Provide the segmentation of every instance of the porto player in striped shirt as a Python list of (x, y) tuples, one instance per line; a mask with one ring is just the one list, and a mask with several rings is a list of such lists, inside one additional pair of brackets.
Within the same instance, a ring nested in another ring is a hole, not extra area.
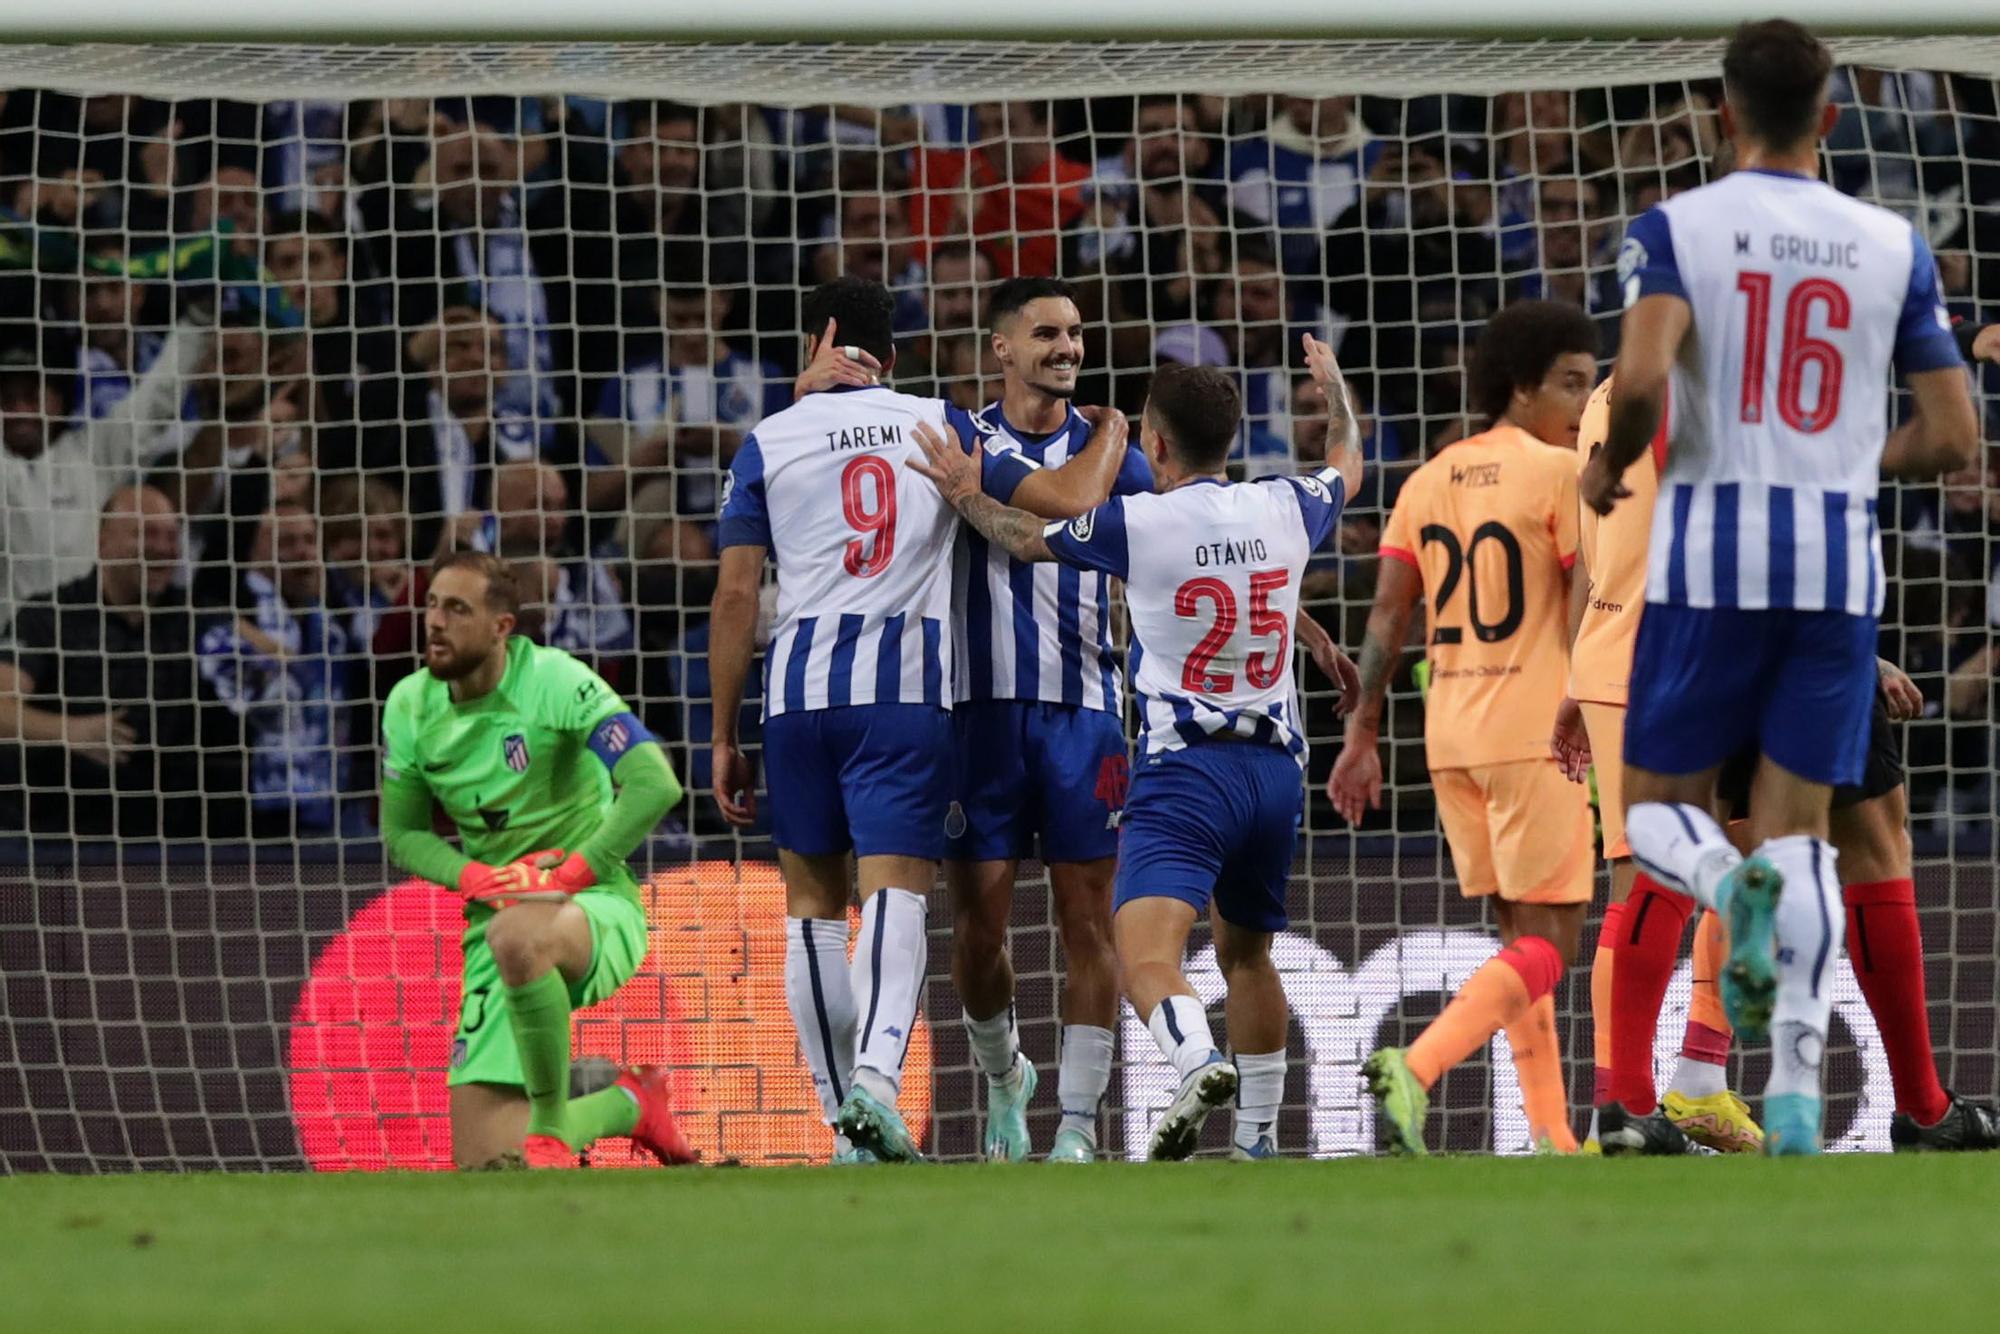
[[(1143, 738), (1126, 814), (1115, 882), (1113, 931), (1125, 992), (1182, 1079), (1152, 1138), (1151, 1157), (1176, 1160), (1192, 1154), (1207, 1113), (1234, 1098), (1239, 1102), (1235, 1156), (1275, 1158), (1275, 1122), (1286, 1070), (1287, 1003), (1269, 952), (1272, 935), (1286, 925), (1286, 894), (1302, 803), (1305, 744), (1291, 673), (1291, 643), (1300, 579), (1311, 554), (1333, 529), (1348, 490), (1361, 480), (1358, 439), (1342, 392), (1333, 406), (1344, 423), (1332, 466), (1306, 477), (1230, 484), (1225, 466), (1241, 420), (1241, 393), (1228, 375), (1208, 368), (1166, 367), (1155, 376), (1142, 421), (1142, 444), (1157, 479), (1154, 493), (1113, 498), (1068, 524), (1050, 524), (996, 501), (974, 465), (934, 430), (922, 431), (926, 473), (983, 539), (1023, 562), (1052, 562), (1125, 580)], [(1189, 930), (1204, 911), (1211, 913), (1235, 1061), (1224, 1060), (1181, 965)], [(1332, 375), (1329, 353), (1309, 342), (1318, 375)]]
[[(715, 796), (726, 819), (741, 827), (755, 820), (754, 776), (737, 743), (738, 715), (755, 647), (759, 584), (767, 555), (777, 565), (778, 609), (766, 656), (764, 753), (774, 839), (787, 892), (786, 994), (825, 1112), (842, 1138), (842, 1155), (909, 1161), (919, 1150), (894, 1107), (927, 963), (927, 898), (945, 848), (952, 757), (951, 552), (959, 521), (928, 484), (907, 469), (920, 426), (955, 440), (992, 495), (1062, 516), (1102, 500), (1124, 455), (1124, 417), (1109, 413), (1074, 469), (1036, 469), (1014, 452), (983, 447), (986, 436), (961, 409), (874, 383), (814, 391), (760, 423), (734, 456), (720, 524), (721, 570), (711, 615)], [(886, 370), (893, 369), (893, 298), (880, 283), (842, 277), (813, 290), (804, 305), (810, 357), (838, 337)], [(851, 967), (846, 955), (851, 852), (862, 906), (861, 932)]]
[[(1753, 1039), (1772, 1026), (1773, 1065), (1764, 1105), (1767, 1152), (1806, 1155), (1821, 1150), (1821, 1066), (1832, 1004), (1830, 965), (1843, 936), (1835, 850), (1827, 839), (1832, 788), (1862, 780), (1878, 674), (1874, 647), (1884, 579), (1875, 504), (1880, 475), (1933, 476), (1969, 462), (1978, 444), (1978, 425), (1926, 242), (1902, 217), (1837, 193), (1817, 179), (1817, 143), (1838, 114), (1826, 100), (1831, 54), (1799, 24), (1775, 19), (1741, 26), (1724, 55), (1724, 126), (1736, 143), (1737, 171), (1665, 202), (1633, 221), (1619, 259), (1627, 299), (1607, 443), (1583, 470), (1581, 495), (1601, 515), (1629, 496), (1621, 477), (1648, 448), (1665, 413), (1668, 433), (1625, 735), (1627, 834), (1636, 862), (1654, 879), (1723, 913), (1731, 937), (1721, 996), (1738, 1033)], [(1761, 754), (1751, 786), (1752, 857), (1739, 855), (1711, 814), (1723, 761), (1750, 744)], [(1916, 412), (1884, 442), (1891, 367), (1905, 374)]]

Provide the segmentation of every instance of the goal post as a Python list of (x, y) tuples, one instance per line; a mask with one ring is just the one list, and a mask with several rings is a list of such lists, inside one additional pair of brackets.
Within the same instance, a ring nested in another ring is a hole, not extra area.
[[(829, 1144), (784, 1011), (782, 897), (766, 836), (729, 831), (709, 801), (706, 609), (715, 578), (714, 515), (731, 451), (760, 416), (789, 400), (803, 293), (841, 271), (883, 278), (898, 295), (899, 384), (978, 407), (999, 393), (980, 330), (985, 291), (1006, 271), (1058, 273), (1076, 283), (1088, 333), (1081, 399), (1135, 409), (1160, 362), (1225, 366), (1246, 391), (1239, 475), (1296, 469), (1325, 447), (1296, 348), (1305, 331), (1333, 340), (1366, 415), (1370, 481), (1308, 579), (1307, 606), (1351, 650), (1359, 644), (1384, 506), (1419, 460), (1465, 431), (1465, 350), (1491, 311), (1530, 295), (1578, 302), (1615, 338), (1617, 241), (1631, 215), (1713, 174), (1720, 51), (1741, 5), (1686, 0), (1666, 16), (1593, 0), (1406, 0), (1394, 6), (1254, 0), (1214, 9), (1108, 0), (1017, 13), (743, 0), (726, 8), (603, 0), (582, 13), (503, 2), (95, 0), (0, 7), (0, 426), (15, 452), (98, 450), (74, 491), (8, 490), (0, 716), (0, 1171), (448, 1166), (444, 1089), (459, 1004), (457, 901), (385, 865), (372, 810), (380, 698), (414, 662), (417, 572), (441, 541), (499, 549), (528, 574), (533, 630), (594, 662), (663, 739), (691, 794), (640, 854), (652, 948), (629, 988), (575, 1020), (579, 1056), (670, 1065), (691, 1136), (710, 1156), (773, 1164), (824, 1161)], [(1360, 1058), (1415, 1031), (1494, 947), (1479, 906), (1458, 896), (1423, 767), (1420, 645), (1385, 718), (1386, 811), (1355, 832), (1319, 793), (1340, 738), (1332, 684), (1299, 668), (1312, 757), (1291, 915), (1274, 949), (1295, 1017), (1279, 1140), (1286, 1152), (1344, 1156), (1372, 1143)], [(1927, 695), (1907, 742), (1934, 1035), (1948, 1085), (1994, 1094), (2000, 878), (1994, 769), (2000, 464), (1883, 493), (1894, 588), (1883, 641)], [(1905, 214), (1935, 248), (1954, 314), (2000, 314), (2000, 14), (1964, 4), (1827, 1), (1811, 17), (1840, 62), (1828, 178)], [(944, 905), (904, 1110), (941, 1157), (974, 1156), (983, 1098), (948, 977)], [(1830, 1075), (1832, 1139), (1846, 1148), (1887, 1147), (1889, 1071), (1850, 968), (1838, 971)], [(1053, 1072), (1063, 966), (1040, 866), (1026, 864), (1009, 933), (1026, 1051)], [(1440, 1086), (1436, 1123), (1452, 1149), (1524, 1151), (1527, 1137), (1503, 1044)], [(1126, 1014), (1101, 1142), (1136, 1156), (1172, 1084), (1141, 1024)], [(1589, 1100), (1588, 982), (1573, 976), (1558, 996), (1574, 1105)], [(143, 480), (172, 529), (100, 528), (97, 509)], [(1659, 1060), (1676, 1055), (1690, 982), (1683, 964), (1660, 1027)], [(1206, 999), (1221, 995), (1212, 946), (1196, 938), (1189, 975)], [(1763, 1055), (1736, 1061), (1736, 1087), (1761, 1085)], [(1047, 1098), (1030, 1119), (1043, 1147), (1057, 1119)]]

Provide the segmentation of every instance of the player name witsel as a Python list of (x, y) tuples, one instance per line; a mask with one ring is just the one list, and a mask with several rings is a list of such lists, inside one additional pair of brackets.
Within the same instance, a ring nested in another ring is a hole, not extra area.
[(1195, 564), (1200, 567), (1232, 565), (1268, 559), (1265, 541), (1259, 537), (1240, 541), (1223, 541), (1201, 544), (1193, 548)]
[(903, 442), (900, 425), (868, 423), (839, 428), (825, 433), (830, 451), (837, 452), (846, 450), (871, 448)]

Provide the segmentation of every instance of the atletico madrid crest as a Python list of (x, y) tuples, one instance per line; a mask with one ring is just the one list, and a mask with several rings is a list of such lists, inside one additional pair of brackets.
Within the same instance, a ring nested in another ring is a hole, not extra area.
[(506, 735), (503, 742), (504, 759), (508, 768), (518, 773), (524, 773), (530, 765), (530, 753), (524, 735), (517, 733)]

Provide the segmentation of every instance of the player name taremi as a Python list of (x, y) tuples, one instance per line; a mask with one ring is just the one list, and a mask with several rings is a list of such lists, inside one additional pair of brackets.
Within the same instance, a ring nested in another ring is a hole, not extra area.
[(1255, 561), (1264, 561), (1268, 559), (1265, 541), (1259, 537), (1240, 541), (1222, 541), (1197, 545), (1193, 548), (1195, 564), (1200, 567), (1233, 565)]
[(904, 442), (899, 425), (870, 423), (845, 427), (825, 433), (830, 451), (837, 452), (848, 450), (871, 448)]

